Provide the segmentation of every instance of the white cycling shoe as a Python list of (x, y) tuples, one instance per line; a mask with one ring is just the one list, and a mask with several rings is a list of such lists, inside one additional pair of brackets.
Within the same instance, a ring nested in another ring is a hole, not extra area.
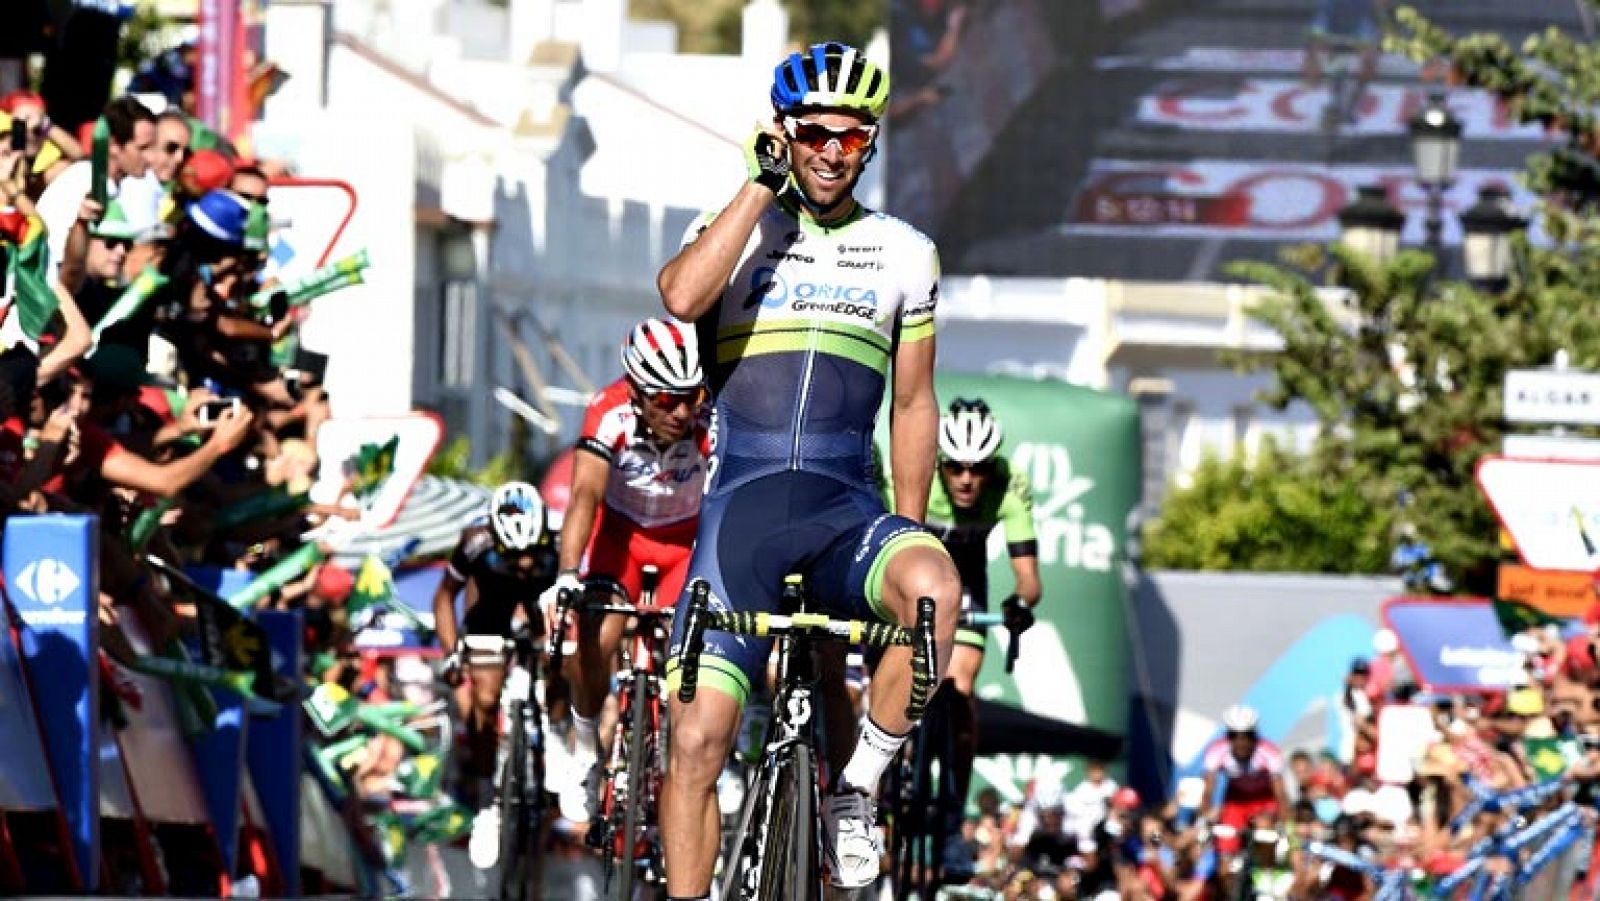
[(875, 825), (875, 804), (870, 796), (853, 788), (827, 795), (823, 800), (824, 842), (832, 885), (842, 888), (861, 888), (872, 884), (880, 874), (884, 847)]
[(497, 804), (481, 809), (474, 818), (468, 846), (469, 859), (475, 867), (481, 870), (489, 870), (497, 864), (500, 850), (500, 817)]
[(598, 807), (599, 786), (602, 772), (596, 759), (590, 758), (579, 750), (566, 761), (567, 766), (557, 782), (553, 774), (551, 789), (557, 794), (560, 812), (563, 817), (575, 823), (588, 823)]

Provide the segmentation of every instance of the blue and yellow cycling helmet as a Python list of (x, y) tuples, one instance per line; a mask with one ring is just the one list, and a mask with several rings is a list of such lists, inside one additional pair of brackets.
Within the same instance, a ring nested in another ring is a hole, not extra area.
[(867, 59), (861, 50), (839, 42), (827, 42), (813, 45), (804, 51), (793, 53), (775, 68), (771, 99), (775, 111), (782, 115), (806, 107), (842, 109), (864, 113), (874, 121), (881, 117), (888, 104), (890, 85), (889, 73)]

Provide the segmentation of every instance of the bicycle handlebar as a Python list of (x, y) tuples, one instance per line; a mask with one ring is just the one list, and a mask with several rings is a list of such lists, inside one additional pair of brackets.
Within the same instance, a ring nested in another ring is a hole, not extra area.
[[(966, 611), (961, 614), (959, 624), (965, 627), (986, 628), (1004, 625), (1004, 614), (986, 611)], [(1009, 675), (1013, 673), (1020, 649), (1019, 635), (1012, 634), (1008, 646), (1005, 665), (1005, 672)]]
[(919, 598), (917, 623), (911, 628), (885, 623), (834, 619), (819, 613), (800, 613), (784, 615), (755, 612), (709, 610), (709, 585), (697, 580), (691, 590), (681, 659), (679, 701), (691, 703), (696, 695), (700, 657), (704, 649), (705, 632), (709, 629), (763, 638), (791, 635), (848, 642), (874, 647), (911, 646), (913, 650), (913, 682), (906, 715), (910, 720), (920, 720), (934, 686), (933, 662), (935, 658), (933, 629), (934, 605), (931, 598)]

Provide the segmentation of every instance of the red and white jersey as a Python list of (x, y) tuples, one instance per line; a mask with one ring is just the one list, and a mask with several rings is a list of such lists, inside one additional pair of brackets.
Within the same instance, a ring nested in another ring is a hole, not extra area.
[(714, 432), (708, 407), (687, 437), (663, 449), (648, 438), (644, 423), (634, 409), (627, 380), (622, 377), (601, 391), (589, 403), (577, 447), (601, 456), (611, 464), (604, 500), (607, 506), (644, 528), (655, 528), (681, 523), (697, 516), (714, 447)]
[(1206, 750), (1203, 765), (1206, 772), (1218, 772), (1226, 777), (1225, 800), (1240, 801), (1275, 797), (1275, 778), (1284, 769), (1284, 759), (1280, 750), (1268, 740), (1260, 739), (1248, 761), (1241, 761), (1233, 753), (1228, 739), (1222, 738), (1212, 743)]

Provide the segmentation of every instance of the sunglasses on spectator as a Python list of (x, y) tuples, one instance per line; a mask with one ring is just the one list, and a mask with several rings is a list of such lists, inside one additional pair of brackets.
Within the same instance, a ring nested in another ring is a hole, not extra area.
[(181, 154), (187, 156), (189, 149), (188, 145), (180, 142), (168, 142), (163, 145), (162, 149), (166, 154), (171, 155)]
[(697, 408), (708, 399), (709, 392), (703, 385), (687, 391), (668, 391), (662, 390), (641, 392), (651, 405), (662, 411), (671, 411), (681, 404), (686, 404), (693, 408)]
[(131, 249), (133, 242), (131, 238), (100, 237), (99, 239), (105, 246), (108, 250), (125, 249)]
[(791, 140), (799, 143), (816, 152), (824, 152), (830, 143), (837, 141), (841, 152), (847, 156), (861, 152), (870, 144), (876, 134), (876, 125), (835, 128), (823, 124), (786, 117), (784, 121), (785, 130)]
[(953, 475), (971, 473), (979, 475), (987, 475), (993, 467), (989, 461), (970, 463), (952, 460), (945, 460), (940, 464), (946, 473)]
[(264, 194), (262, 195), (256, 195), (240, 192), (234, 192), (241, 198), (250, 203), (267, 206), (269, 202), (268, 196)]

